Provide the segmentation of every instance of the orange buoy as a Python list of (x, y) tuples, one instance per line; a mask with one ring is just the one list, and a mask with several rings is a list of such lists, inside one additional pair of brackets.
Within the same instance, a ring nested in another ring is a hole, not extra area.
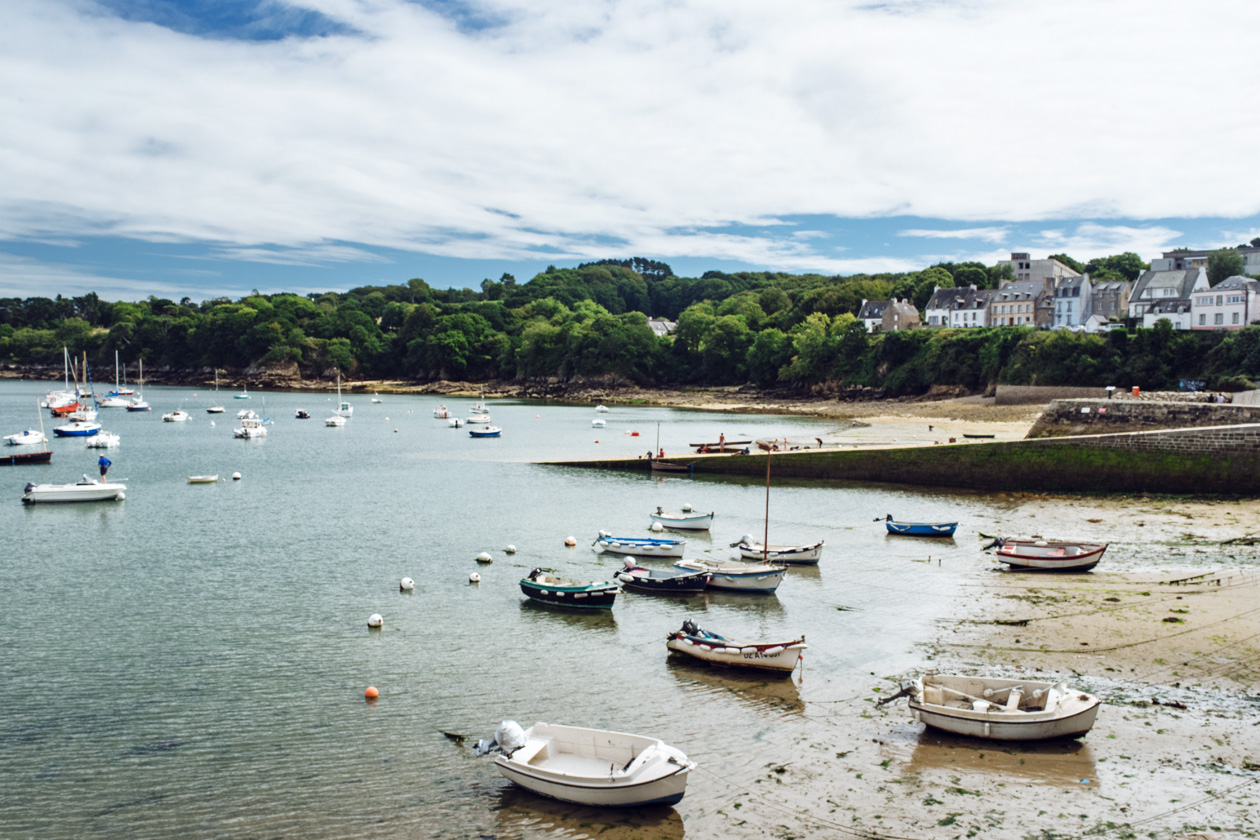
[(373, 686), (369, 686), (365, 691), (364, 695), (366, 700), (376, 700), (379, 695), (377, 688)]

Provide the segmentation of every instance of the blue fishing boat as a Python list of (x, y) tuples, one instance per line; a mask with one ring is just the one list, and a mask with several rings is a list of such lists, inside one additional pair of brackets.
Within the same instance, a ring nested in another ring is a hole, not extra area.
[(610, 609), (620, 589), (617, 585), (609, 582), (596, 582), (586, 583), (560, 578), (540, 568), (534, 568), (526, 578), (519, 580), (521, 591), (533, 600), (552, 605), (580, 609)]
[(494, 426), (488, 426), (481, 428), (474, 428), (469, 430), (470, 437), (477, 438), (497, 438), (501, 436), (502, 431), (500, 427)]
[(959, 523), (955, 522), (943, 523), (914, 523), (900, 522), (892, 519), (891, 514), (885, 518), (887, 533), (900, 535), (926, 537), (952, 537)]

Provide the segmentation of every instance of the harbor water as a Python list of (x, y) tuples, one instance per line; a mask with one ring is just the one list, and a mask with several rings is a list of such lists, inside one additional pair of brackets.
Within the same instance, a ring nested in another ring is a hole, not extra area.
[[(335, 396), (328, 393), (257, 393), (239, 401), (228, 391), (146, 388), (151, 414), (102, 408), (100, 423), (123, 438), (116, 450), (87, 449), (82, 438), (54, 439), (51, 465), (0, 468), (0, 528), (6, 548), (0, 583), (0, 836), (55, 838), (349, 838), (591, 836), (591, 812), (536, 798), (513, 787), (469, 747), (507, 718), (614, 729), (661, 737), (701, 764), (680, 806), (615, 819), (628, 836), (679, 837), (729, 801), (729, 788), (760, 773), (768, 755), (785, 762), (812, 725), (868, 692), (873, 679), (917, 668), (959, 592), (996, 567), (977, 533), (1029, 529), (1012, 500), (979, 494), (874, 486), (773, 482), (768, 531), (771, 543), (826, 542), (820, 566), (791, 568), (777, 595), (718, 593), (683, 599), (622, 593), (610, 613), (566, 613), (530, 603), (517, 582), (536, 566), (579, 580), (610, 580), (622, 561), (589, 548), (600, 528), (622, 536), (648, 536), (649, 511), (690, 505), (716, 514), (712, 532), (686, 534), (688, 556), (732, 557), (729, 544), (765, 528), (766, 492), (761, 479), (666, 477), (536, 465), (539, 460), (635, 456), (657, 447), (680, 454), (689, 442), (775, 438), (803, 445), (843, 438), (844, 424), (818, 419), (615, 406), (599, 415), (591, 405), (491, 402), (501, 439), (476, 439), (433, 415), (437, 397), (353, 395), (354, 415), (341, 429), (324, 426)], [(762, 640), (808, 639), (803, 666), (790, 680), (713, 671), (667, 658), (664, 638), (686, 619), (725, 635)], [(124, 502), (25, 506), (19, 501), (27, 481), (65, 483), (95, 472), (102, 452), (114, 462), (108, 477), (128, 485)], [(36, 402), (54, 383), (0, 381), (0, 434), (54, 423)], [(959, 520), (956, 538), (921, 542), (888, 536), (878, 516), (913, 521)], [(1140, 535), (1098, 531), (1112, 542), (1107, 561), (1121, 569), (1139, 563)], [(235, 412), (245, 406), (274, 421), (261, 441), (234, 439)], [(1059, 523), (1084, 536), (1079, 510), (1064, 502)], [(445, 398), (453, 416), (467, 416), (473, 398)], [(163, 423), (160, 415), (181, 406), (193, 416), (187, 423)], [(218, 484), (187, 484), (187, 476), (218, 473)], [(380, 631), (366, 627), (373, 612), (384, 618)], [(379, 701), (364, 702), (367, 686), (379, 688)], [(416, 580), (414, 592), (399, 591), (404, 576)], [(213, 400), (228, 413), (206, 414)]]

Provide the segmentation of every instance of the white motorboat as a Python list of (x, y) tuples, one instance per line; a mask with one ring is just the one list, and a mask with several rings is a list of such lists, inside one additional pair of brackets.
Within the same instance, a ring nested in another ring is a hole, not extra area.
[(1003, 538), (999, 538), (990, 545), (998, 547), (995, 553), (1000, 562), (1020, 571), (1035, 570), (1087, 571), (1097, 566), (1109, 544)]
[(607, 407), (601, 404), (596, 406), (594, 410), (598, 413), (605, 413), (609, 411)]
[(265, 437), (267, 433), (263, 420), (257, 416), (256, 412), (248, 411), (245, 416), (241, 418), (241, 426), (233, 431), (234, 437), (241, 439), (253, 439)]
[(903, 686), (901, 691), (884, 700), (880, 704), (908, 695), (912, 717), (925, 725), (956, 734), (996, 740), (1013, 741), (1080, 737), (1091, 729), (1096, 719), (1101, 701), (1095, 696), (1068, 688), (1066, 684), (1029, 680), (972, 677), (929, 673)]
[(816, 565), (821, 556), (823, 541), (807, 545), (779, 545), (773, 544), (765, 545), (755, 539), (750, 535), (746, 535), (730, 546), (737, 549), (740, 557), (745, 560), (760, 561), (779, 564)]
[(701, 629), (694, 622), (686, 620), (681, 629), (670, 634), (667, 638), (667, 648), (672, 651), (699, 659), (712, 664), (774, 671), (787, 675), (794, 670), (807, 647), (804, 636), (794, 640), (782, 642), (757, 642), (727, 637)]
[(383, 402), (378, 393), (374, 393), (371, 399), (371, 403), (379, 404)]
[(107, 396), (101, 399), (98, 404), (102, 408), (126, 408), (130, 403), (123, 395), (116, 396)]
[(199, 475), (189, 476), (187, 479), (187, 483), (192, 484), (214, 484), (218, 482), (218, 474), (212, 475)]
[(480, 424), (487, 425), (492, 424), (492, 420), (490, 414), (473, 414), (468, 417), (463, 421), (467, 424), (472, 425)]
[(326, 426), (333, 427), (342, 427), (346, 425), (346, 418), (338, 414), (334, 414), (325, 419)]
[[(677, 804), (685, 794), (688, 775), (696, 766), (684, 753), (658, 739), (634, 734), (538, 722), (522, 732), (515, 722), (505, 722), (496, 734), (496, 745), (504, 753), (495, 757), (495, 763), (502, 775), (516, 784), (538, 794), (563, 801), (586, 805), (618, 807)], [(505, 730), (513, 732), (512, 738), (504, 736)]]
[(690, 505), (684, 505), (681, 513), (665, 512), (659, 506), (651, 516), (652, 520), (660, 523), (666, 528), (677, 530), (710, 530), (713, 519), (713, 512), (705, 514), (694, 512)]
[(606, 553), (652, 558), (682, 558), (686, 540), (656, 539), (651, 538), (617, 537), (601, 530), (594, 544)]
[(711, 573), (711, 578), (709, 584), (710, 588), (773, 593), (783, 580), (787, 567), (772, 564), (735, 562), (725, 563), (707, 559), (693, 559), (676, 562), (675, 568)]
[(4, 439), (8, 445), (36, 445), (47, 442), (46, 435), (41, 431), (28, 429), (12, 435), (5, 436)]
[(433, 410), (433, 416), (437, 419), (446, 419), (450, 418), (450, 413), (447, 407), (443, 403)]
[(67, 419), (72, 421), (89, 422), (95, 422), (98, 418), (98, 410), (84, 406), (66, 415)]
[(186, 422), (189, 418), (189, 414), (181, 409), (161, 415), (164, 422)]
[(22, 500), (26, 504), (45, 503), (65, 503), (116, 500), (124, 499), (125, 485), (117, 483), (103, 483), (89, 477), (85, 473), (80, 480), (72, 484), (43, 484), (27, 483)]
[(112, 448), (120, 445), (120, 437), (118, 434), (105, 431), (102, 430), (95, 435), (88, 438), (86, 445), (89, 448)]

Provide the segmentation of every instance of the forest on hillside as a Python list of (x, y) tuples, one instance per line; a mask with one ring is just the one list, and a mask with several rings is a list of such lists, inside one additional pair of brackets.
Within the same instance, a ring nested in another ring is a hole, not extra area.
[[(233, 373), (295, 366), (306, 379), (329, 378), (339, 372), (348, 379), (626, 381), (645, 386), (749, 384), (809, 391), (820, 387), (867, 386), (895, 395), (921, 394), (934, 384), (979, 391), (995, 383), (1175, 388), (1180, 379), (1203, 379), (1210, 388), (1239, 389), (1260, 378), (1260, 327), (1227, 332), (1173, 332), (1164, 321), (1155, 329), (1121, 329), (1098, 335), (1010, 327), (869, 334), (855, 316), (864, 300), (909, 299), (921, 310), (936, 287), (996, 287), (1010, 268), (945, 262), (917, 272), (843, 276), (765, 272), (707, 272), (699, 278), (677, 278), (667, 264), (639, 258), (601, 261), (567, 269), (549, 268), (523, 284), (507, 274), (476, 289), (435, 289), (419, 278), (401, 284), (318, 294), (254, 294), (235, 300), (176, 301), (155, 297), (133, 302), (107, 302), (94, 295), (0, 299), (0, 364), (60, 367), (65, 347), (76, 357), (86, 353), (94, 370), (112, 369), (115, 351), (131, 369), (142, 359), (147, 370), (212, 374), (215, 369)], [(1126, 254), (1081, 264), (1093, 276), (1132, 279), (1146, 267), (1134, 254)], [(674, 335), (658, 337), (648, 325), (648, 317), (678, 322)]]

